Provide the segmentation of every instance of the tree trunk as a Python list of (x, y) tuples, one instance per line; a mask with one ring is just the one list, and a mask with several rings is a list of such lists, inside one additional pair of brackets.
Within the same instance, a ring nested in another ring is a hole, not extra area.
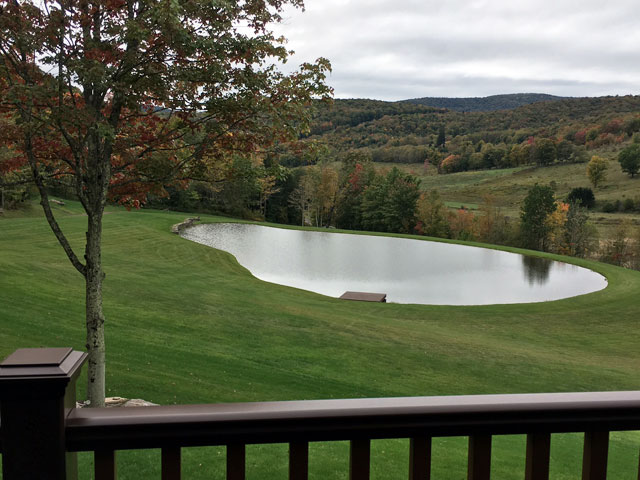
[(102, 306), (102, 287), (104, 276), (101, 260), (102, 210), (100, 212), (88, 215), (88, 225), (85, 255), (86, 261), (86, 327), (87, 332), (86, 345), (88, 356), (88, 385), (87, 392), (91, 407), (104, 407), (105, 389), (105, 349), (104, 326), (105, 319)]

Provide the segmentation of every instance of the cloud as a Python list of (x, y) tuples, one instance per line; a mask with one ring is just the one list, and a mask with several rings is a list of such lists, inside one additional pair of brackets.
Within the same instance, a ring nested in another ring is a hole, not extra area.
[(595, 0), (548, 0), (508, 2), (495, 0), (427, 0), (306, 0), (307, 12), (287, 11), (285, 22), (276, 29), (289, 39), (289, 45), (296, 53), (289, 63), (294, 64), (324, 56), (332, 61), (334, 71), (330, 80), (338, 97), (362, 97), (392, 100), (424, 96), (478, 96), (502, 93), (538, 91), (562, 95), (581, 96), (640, 93), (640, 12), (635, 1), (620, 0), (603, 4)]

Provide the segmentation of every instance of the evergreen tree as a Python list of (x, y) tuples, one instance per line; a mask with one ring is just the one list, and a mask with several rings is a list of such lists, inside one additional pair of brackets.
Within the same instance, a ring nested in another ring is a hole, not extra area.
[(586, 187), (577, 187), (572, 189), (566, 198), (566, 202), (570, 204), (574, 203), (584, 208), (590, 209), (595, 206), (595, 197), (593, 192), (590, 188)]
[(444, 150), (446, 141), (445, 132), (445, 127), (443, 123), (439, 127), (438, 135), (436, 143), (436, 146)]
[(547, 222), (548, 217), (556, 210), (556, 203), (552, 188), (548, 186), (541, 186), (537, 184), (530, 189), (524, 200), (521, 210), (521, 233), (524, 246), (534, 249), (544, 251), (548, 246), (548, 242), (550, 231), (550, 227)]
[(419, 179), (409, 174), (403, 174), (399, 169), (394, 167), (386, 176), (376, 176), (373, 182), (364, 192), (361, 208), (362, 212), (362, 227), (369, 230), (405, 233), (413, 232), (416, 221), (416, 204), (420, 195), (419, 188)]

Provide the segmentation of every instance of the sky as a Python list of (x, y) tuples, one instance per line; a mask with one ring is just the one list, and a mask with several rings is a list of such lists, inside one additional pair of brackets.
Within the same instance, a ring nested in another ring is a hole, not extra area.
[(283, 23), (277, 26), (276, 32), (288, 38), (288, 47), (296, 52), (284, 68), (288, 69), (321, 56), (331, 60), (333, 71), (327, 82), (335, 89), (335, 98), (368, 98), (384, 100), (399, 100), (429, 96), (444, 97), (478, 97), (507, 93), (545, 93), (563, 96), (592, 96), (640, 94), (640, 6), (637, 0), (305, 0), (305, 12), (290, 8), (286, 10)]

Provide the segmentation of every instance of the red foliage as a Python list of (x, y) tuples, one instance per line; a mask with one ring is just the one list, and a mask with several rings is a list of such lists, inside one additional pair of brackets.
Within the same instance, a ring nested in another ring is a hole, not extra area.
[(607, 133), (613, 133), (611, 134), (619, 133), (622, 129), (624, 125), (622, 119), (612, 119), (608, 124), (603, 127), (602, 132)]
[(460, 155), (452, 155), (454, 154), (448, 156), (441, 162), (440, 166), (440, 170), (445, 173), (451, 173), (459, 171), (460, 167), (459, 163), (461, 159)]
[(575, 143), (579, 145), (584, 145), (586, 141), (587, 132), (586, 128), (575, 133), (574, 138)]
[(463, 207), (459, 209), (454, 213), (451, 213), (449, 222), (452, 238), (464, 240), (471, 240), (475, 238), (475, 232), (476, 228), (475, 221), (475, 217), (473, 213)]
[(354, 168), (353, 172), (349, 175), (348, 180), (349, 185), (350, 183), (350, 188), (352, 192), (358, 192), (362, 191), (365, 186), (363, 177), (364, 169), (363, 164), (357, 163)]
[[(310, 117), (310, 101), (317, 96), (327, 100), (332, 90), (322, 82), (331, 65), (323, 58), (287, 76), (268, 66), (274, 61), (286, 59), (288, 52), (266, 27), (277, 19), (285, 3), (302, 6), (298, 0), (270, 2), (241, 2), (229, 8), (219, 8), (215, 2), (159, 4), (142, 0), (134, 10), (126, 0), (99, 0), (92, 2), (35, 3), (0, 0), (0, 55), (4, 69), (0, 71), (0, 113), (10, 126), (0, 132), (0, 140), (16, 152), (16, 156), (0, 166), (5, 171), (23, 167), (27, 159), (47, 179), (73, 175), (79, 196), (90, 190), (99, 194), (107, 183), (109, 200), (136, 207), (151, 193), (163, 195), (165, 186), (185, 186), (191, 178), (210, 178), (213, 168), (237, 155), (259, 156), (275, 144), (295, 140)], [(248, 24), (263, 35), (247, 36), (232, 27), (238, 23)]]

